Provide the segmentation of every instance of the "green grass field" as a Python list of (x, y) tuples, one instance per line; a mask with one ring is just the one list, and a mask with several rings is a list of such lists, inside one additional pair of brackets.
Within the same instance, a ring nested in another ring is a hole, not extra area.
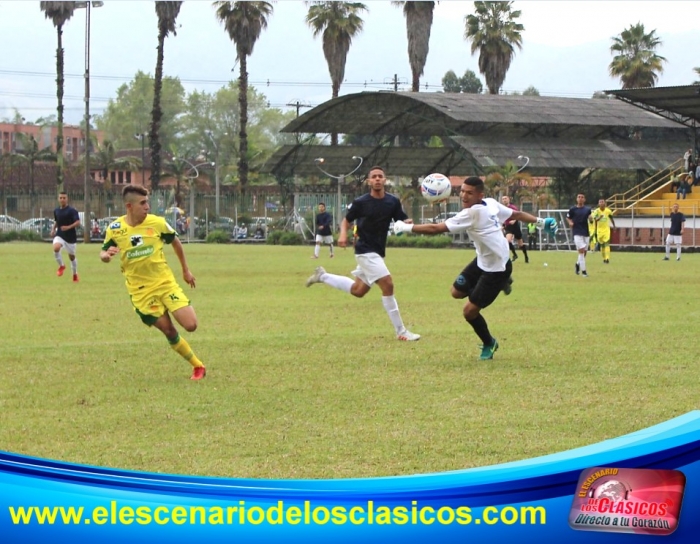
[[(449, 298), (449, 285), (473, 254), (472, 250), (389, 249), (387, 263), (393, 275), (402, 316), (410, 329), (424, 336), (418, 343), (397, 342), (376, 288), (361, 301), (320, 284), (305, 289), (304, 281), (319, 263), (330, 272), (346, 274), (355, 267), (353, 253), (340, 249), (332, 261), (324, 247), (320, 261), (311, 261), (308, 247), (196, 245), (185, 248), (198, 287), (190, 293), (201, 324), (196, 332), (183, 334), (209, 369), (202, 383), (190, 382), (190, 367), (171, 350), (160, 331), (143, 326), (130, 306), (117, 261), (107, 265), (98, 261), (99, 245), (78, 246), (81, 283), (57, 277), (49, 244), (0, 243), (1, 321), (0, 449), (64, 461), (155, 472), (262, 478), (322, 478), (365, 477), (446, 471), (529, 458), (581, 446), (635, 431), (697, 408), (699, 399), (697, 274), (700, 255), (684, 254), (682, 261), (663, 262), (659, 253), (612, 253), (612, 263), (604, 266), (599, 254), (589, 254), (589, 280), (573, 275), (574, 253), (534, 252), (528, 266), (521, 257), (514, 265), (514, 291), (483, 312), (501, 346), (492, 362), (477, 362), (479, 340), (461, 316), (462, 302)], [(169, 263), (178, 263), (168, 247)]]

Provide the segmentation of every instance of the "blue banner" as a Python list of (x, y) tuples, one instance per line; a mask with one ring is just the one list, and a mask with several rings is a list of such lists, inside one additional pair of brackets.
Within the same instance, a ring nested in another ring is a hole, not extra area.
[[(135, 472), (72, 464), (0, 452), (0, 539), (3, 543), (60, 542), (139, 543), (204, 541), (208, 543), (287, 542), (313, 543), (456, 542), (588, 542), (593, 538), (600, 544), (637, 537), (609, 530), (610, 519), (588, 511), (602, 506), (609, 511), (623, 512), (628, 495), (638, 493), (623, 483), (611, 480), (597, 487), (591, 483), (601, 475), (620, 474), (643, 481), (659, 474), (668, 479), (677, 474), (674, 499), (653, 507), (653, 512), (673, 512), (671, 522), (636, 516), (643, 506), (634, 506), (633, 514), (625, 518), (628, 533), (641, 525), (648, 534), (656, 534), (650, 524), (659, 523), (665, 526), (664, 542), (695, 542), (700, 531), (700, 518), (694, 511), (700, 504), (700, 411), (694, 411), (659, 425), (598, 444), (533, 459), (499, 465), (444, 473), (381, 478), (333, 480), (265, 480), (198, 477)], [(624, 497), (605, 494), (619, 485)], [(640, 475), (623, 469), (654, 469)], [(585, 515), (574, 512), (574, 505), (585, 510)], [(580, 531), (570, 520), (583, 525)], [(646, 490), (650, 498), (657, 490)]]

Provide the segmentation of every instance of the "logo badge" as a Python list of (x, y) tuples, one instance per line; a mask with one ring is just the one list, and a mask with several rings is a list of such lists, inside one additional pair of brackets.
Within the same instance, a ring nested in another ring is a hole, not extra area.
[(582, 471), (569, 515), (569, 524), (571, 528), (579, 530), (656, 535), (669, 535), (677, 529), (686, 480), (684, 475), (681, 471), (622, 468), (606, 468), (596, 467)]

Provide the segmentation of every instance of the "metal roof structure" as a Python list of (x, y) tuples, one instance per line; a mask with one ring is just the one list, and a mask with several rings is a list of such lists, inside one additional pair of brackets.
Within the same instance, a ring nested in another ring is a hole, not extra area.
[[(283, 176), (320, 174), (313, 159), (323, 157), (325, 170), (340, 175), (358, 165), (351, 156), (362, 156), (365, 168), (380, 163), (391, 175), (421, 176), (435, 171), (457, 175), (479, 174), (490, 166), (501, 166), (521, 155), (530, 157), (528, 171), (535, 175), (547, 175), (558, 169), (606, 168), (632, 170), (659, 170), (674, 162), (688, 143), (688, 130), (681, 124), (619, 100), (524, 96), (397, 92), (363, 92), (337, 97), (303, 114), (283, 128), (282, 132), (309, 133), (331, 133), (369, 135), (384, 143), (373, 146), (310, 146), (303, 144), (281, 147), (268, 161), (263, 171)], [(444, 147), (408, 147), (408, 137), (426, 138), (440, 136)]]
[(545, 137), (594, 138), (607, 136), (626, 138), (630, 127), (678, 130), (678, 125), (660, 116), (619, 101), (595, 99), (450, 93), (380, 92), (363, 92), (343, 96), (330, 100), (303, 114), (283, 128), (281, 132), (312, 133), (326, 133), (333, 132), (345, 134), (422, 136), (483, 135), (522, 137), (534, 135)]
[(700, 120), (700, 85), (690, 85), (686, 86), (660, 87), (614, 90), (604, 92), (615, 97), (621, 101), (668, 118), (692, 128), (697, 127)]

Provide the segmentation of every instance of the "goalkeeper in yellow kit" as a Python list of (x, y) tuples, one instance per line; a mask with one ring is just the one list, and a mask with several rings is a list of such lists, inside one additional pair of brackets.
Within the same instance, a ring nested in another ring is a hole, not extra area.
[(598, 208), (593, 211), (590, 217), (593, 222), (597, 241), (605, 265), (609, 263), (610, 255), (611, 225), (615, 229), (615, 223), (613, 217), (613, 211), (606, 207), (606, 203), (604, 199), (600, 199)]
[(174, 229), (161, 217), (149, 214), (150, 207), (147, 188), (136, 186), (126, 186), (122, 192), (127, 214), (114, 220), (107, 229), (100, 257), (103, 262), (109, 263), (115, 255), (120, 254), (121, 269), (126, 281), (126, 286), (135, 310), (144, 324), (155, 327), (165, 335), (173, 350), (190, 363), (193, 368), (192, 380), (201, 380), (206, 374), (206, 370), (185, 339), (181, 338), (169, 314), (189, 333), (197, 329), (197, 318), (188, 298), (178, 284), (165, 258), (163, 248), (165, 244), (171, 244), (181, 266), (184, 280), (190, 287), (195, 288), (195, 278), (189, 270), (182, 245)]

